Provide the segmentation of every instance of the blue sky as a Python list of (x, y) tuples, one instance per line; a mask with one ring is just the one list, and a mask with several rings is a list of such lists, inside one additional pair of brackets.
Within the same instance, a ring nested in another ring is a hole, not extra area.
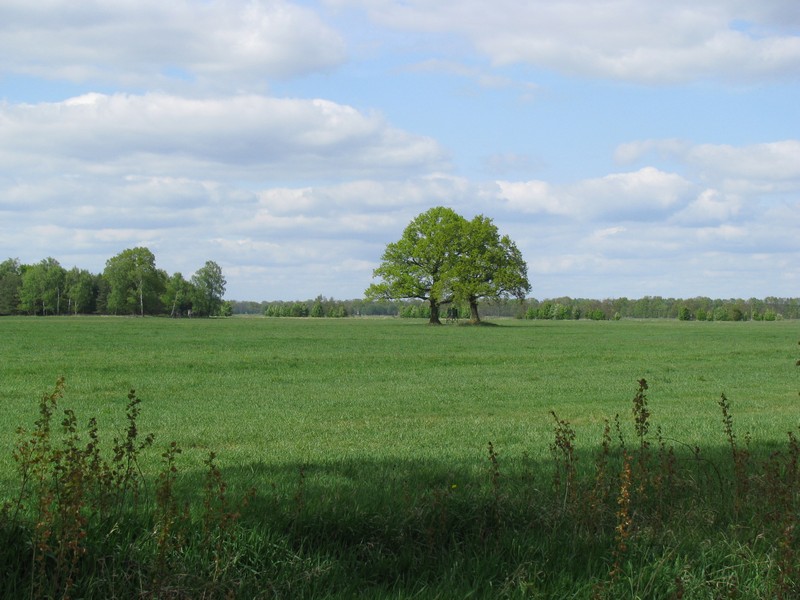
[(223, 0), (155, 0), (86, 2), (5, 0), (0, 5), (0, 256), (32, 263), (51, 256), (63, 264), (101, 272), (107, 259), (126, 248), (144, 245), (154, 252), (159, 268), (189, 276), (207, 260), (219, 262), (228, 281), (227, 298), (256, 300), (361, 297), (387, 243), (398, 239), (411, 218), (433, 206), (447, 205), (468, 218), (484, 213), (516, 241), (528, 264), (533, 297), (753, 297), (800, 296), (800, 12), (796, 0), (571, 0), (437, 0)]

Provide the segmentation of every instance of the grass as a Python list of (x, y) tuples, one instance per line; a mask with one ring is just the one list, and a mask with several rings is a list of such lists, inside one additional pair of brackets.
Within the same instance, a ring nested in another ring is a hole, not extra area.
[(655, 413), (672, 434), (690, 444), (702, 441), (718, 427), (716, 400), (723, 391), (733, 400), (740, 426), (765, 440), (783, 439), (786, 430), (796, 426), (795, 344), (800, 332), (795, 322), (757, 323), (683, 323), (664, 321), (580, 322), (543, 322), (505, 321), (498, 328), (426, 327), (420, 321), (365, 319), (328, 320), (256, 319), (196, 320), (78, 318), (74, 319), (0, 319), (0, 354), (5, 358), (0, 386), (5, 411), (0, 431), (0, 455), (8, 456), (17, 426), (31, 421), (33, 402), (61, 376), (66, 378), (69, 402), (82, 414), (91, 414), (115, 427), (122, 423), (121, 406), (129, 389), (135, 389), (143, 402), (142, 427), (162, 440), (176, 440), (190, 457), (215, 449), (221, 461), (314, 462), (336, 459), (432, 457), (472, 460), (490, 439), (507, 454), (545, 456), (550, 436), (549, 410), (572, 422), (582, 439), (597, 439), (604, 419), (625, 410), (635, 382), (644, 377), (650, 384)]
[[(17, 426), (33, 427), (37, 400), (62, 374), (67, 381), (62, 405), (72, 407), (82, 422), (94, 415), (109, 447), (112, 435), (125, 430), (129, 388), (141, 399), (138, 429), (155, 435), (157, 450), (140, 457), (151, 493), (167, 475), (176, 517), (187, 498), (198, 516), (209, 505), (223, 544), (238, 557), (225, 563), (237, 574), (217, 589), (201, 537), (181, 543), (194, 551), (176, 555), (177, 547), (158, 547), (180, 577), (158, 582), (155, 594), (201, 589), (212, 598), (233, 590), (240, 597), (553, 597), (618, 597), (622, 589), (634, 597), (678, 597), (686, 589), (699, 597), (779, 595), (791, 588), (795, 545), (793, 501), (781, 501), (769, 523), (763, 518), (765, 491), (777, 497), (793, 456), (786, 432), (797, 430), (797, 323), (788, 321), (769, 323), (689, 323), (666, 321), (577, 322), (501, 321), (498, 327), (428, 327), (420, 321), (384, 319), (307, 320), (275, 319), (180, 320), (87, 318), (9, 319), (0, 320), (0, 353), (5, 357), (0, 388), (4, 411), (0, 431), (0, 477), (2, 497), (13, 498), (19, 488), (13, 454)], [(650, 433), (639, 440), (630, 404), (640, 379), (645, 379)], [(724, 391), (736, 424), (734, 457), (718, 404)], [(238, 502), (252, 486), (256, 493), (235, 523), (223, 520)], [(173, 439), (179, 449), (172, 480), (161, 455)], [(108, 572), (95, 570), (96, 598), (108, 593)], [(612, 421), (617, 413), (626, 446), (620, 447)], [(144, 526), (166, 506), (155, 501)], [(776, 449), (782, 462), (768, 462)]]

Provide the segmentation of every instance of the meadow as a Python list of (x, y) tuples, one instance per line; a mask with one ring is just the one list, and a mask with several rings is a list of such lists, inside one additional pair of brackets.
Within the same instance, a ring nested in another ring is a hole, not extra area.
[[(93, 416), (108, 452), (113, 437), (130, 425), (126, 412), (130, 389), (138, 400), (137, 430), (155, 435), (153, 447), (136, 458), (146, 493), (166, 489), (173, 500), (187, 503), (186, 523), (197, 523), (198, 506), (210, 504), (209, 481), (217, 481), (215, 504), (227, 531), (225, 561), (215, 554), (216, 575), (192, 579), (190, 563), (205, 560), (185, 537), (168, 546), (171, 569), (155, 569), (144, 560), (131, 574), (122, 567), (99, 569), (86, 549), (72, 568), (92, 584), (70, 582), (85, 598), (134, 585), (141, 596), (208, 597), (652, 597), (792, 597), (795, 587), (797, 488), (783, 489), (797, 451), (787, 433), (798, 431), (798, 322), (560, 321), (499, 320), (491, 326), (431, 326), (414, 319), (192, 319), (60, 318), (0, 318), (0, 402), (0, 497), (14, 503), (20, 492), (17, 427), (35, 430), (37, 403), (63, 376), (64, 388), (58, 411), (73, 409), (81, 428)], [(142, 536), (133, 530), (144, 521), (151, 532), (164, 504), (153, 498), (144, 517), (131, 517), (125, 544), (129, 554)], [(35, 581), (35, 570), (19, 567), (18, 591), (36, 586), (58, 597), (61, 583)], [(774, 519), (764, 522), (764, 496), (780, 499)], [(168, 558), (159, 538), (149, 542), (162, 561)], [(102, 565), (110, 564), (115, 550), (103, 546)], [(730, 413), (721, 412), (720, 397), (724, 392)], [(8, 528), (29, 526), (17, 516)], [(181, 452), (168, 456), (171, 441)]]

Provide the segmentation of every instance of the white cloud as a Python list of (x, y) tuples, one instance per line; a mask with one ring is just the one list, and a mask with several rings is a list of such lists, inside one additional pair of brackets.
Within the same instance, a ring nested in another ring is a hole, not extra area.
[(344, 41), (310, 9), (282, 0), (212, 0), (208, 2), (146, 0), (91, 3), (49, 0), (34, 3), (21, 0), (5, 0), (0, 7), (0, 70), (10, 72), (77, 81), (114, 82), (137, 85), (147, 82), (162, 85), (172, 79), (198, 79), (211, 86), (244, 89), (262, 86), (268, 79), (290, 77), (327, 69), (342, 63), (345, 57)]
[(665, 158), (681, 156), (686, 154), (690, 149), (692, 145), (690, 142), (678, 139), (662, 139), (656, 140), (637, 140), (620, 144), (616, 149), (614, 153), (614, 159), (617, 163), (624, 164), (631, 164), (641, 160), (651, 154), (654, 154), (660, 158)]
[(657, 159), (680, 162), (694, 177), (732, 196), (779, 194), (792, 194), (800, 191), (800, 141), (792, 139), (738, 146), (727, 144), (697, 144), (675, 139), (634, 141), (620, 145), (615, 152), (615, 159), (619, 162), (628, 164), (653, 157)]
[[(231, 297), (243, 299), (308, 298), (321, 294), (343, 298), (359, 296), (369, 283), (385, 244), (398, 238), (412, 217), (436, 204), (446, 204), (468, 217), (481, 211), (494, 219), (500, 230), (514, 238), (527, 260), (535, 297), (666, 294), (685, 296), (707, 293), (710, 277), (720, 295), (788, 293), (753, 277), (752, 286), (764, 285), (764, 293), (741, 288), (742, 281), (723, 284), (734, 260), (739, 270), (756, 273), (764, 265), (747, 254), (756, 251), (793, 271), (792, 254), (798, 252), (797, 230), (800, 225), (800, 206), (780, 203), (768, 211), (744, 212), (758, 197), (731, 198), (714, 188), (698, 188), (684, 199), (686, 180), (651, 168), (565, 184), (534, 181), (499, 184), (493, 187), (450, 176), (433, 176), (391, 181), (355, 180), (333, 185), (264, 187), (249, 192), (236, 185), (185, 178), (129, 176), (122, 184), (116, 181), (70, 184), (61, 201), (35, 200), (24, 215), (14, 217), (14, 230), (3, 228), (3, 247), (24, 249), (23, 261), (31, 262), (53, 254), (66, 266), (75, 264), (99, 273), (107, 259), (128, 246), (147, 245), (155, 254), (162, 269), (190, 274), (210, 258), (218, 262), (226, 273)], [(33, 198), (49, 198), (64, 180), (53, 179), (31, 184), (20, 194)], [(645, 217), (662, 214), (658, 220)]]
[(503, 181), (497, 181), (501, 197), (507, 201), (511, 209), (527, 213), (544, 213), (568, 216), (570, 211), (564, 202), (560, 201), (557, 194), (547, 182), (535, 180), (521, 182)]
[(614, 226), (595, 231), (592, 236), (595, 240), (604, 240), (608, 238), (614, 237), (618, 235), (627, 231), (627, 228), (623, 226)]
[(280, 99), (250, 95), (211, 99), (193, 99), (158, 93), (139, 95), (93, 93), (59, 102), (22, 105), (0, 105), (4, 135), (0, 140), (0, 153), (6, 169), (16, 172), (36, 170), (45, 162), (60, 170), (116, 174), (139, 174), (177, 177), (181, 176), (258, 179), (301, 177), (310, 179), (350, 177), (361, 174), (399, 175), (445, 164), (442, 149), (431, 139), (393, 128), (379, 115), (362, 113), (351, 107), (324, 100)]
[(716, 176), (728, 178), (779, 181), (794, 181), (800, 184), (800, 140), (785, 140), (738, 147), (720, 144), (702, 144), (691, 147), (684, 158), (687, 162)]
[(776, 0), (768, 3), (679, 0), (667, 3), (660, 0), (590, 0), (553, 2), (548, 0), (499, 0), (489, 3), (482, 0), (444, 0), (434, 3), (422, 0), (328, 0), (328, 4), (363, 6), (377, 24), (397, 29), (437, 34), (450, 33), (465, 37), (496, 64), (527, 64), (575, 75), (584, 75), (658, 84), (712, 78), (742, 81), (800, 76), (800, 38), (797, 34), (797, 12), (794, 0)]
[(664, 172), (652, 167), (646, 167), (634, 172), (617, 173), (560, 186), (554, 186), (542, 181), (510, 182), (504, 181), (498, 182), (502, 195), (514, 209), (531, 213), (545, 213), (582, 220), (601, 219), (648, 220), (663, 216), (686, 202), (687, 195), (693, 187), (691, 182), (676, 174)]
[(736, 217), (740, 212), (742, 203), (738, 197), (731, 195), (725, 195), (714, 189), (706, 189), (682, 211), (675, 216), (676, 221), (692, 226), (702, 225), (711, 222), (724, 222)]

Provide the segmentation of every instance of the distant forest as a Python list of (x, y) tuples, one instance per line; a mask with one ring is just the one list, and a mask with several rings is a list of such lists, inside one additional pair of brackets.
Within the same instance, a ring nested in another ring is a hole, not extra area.
[[(776, 320), (800, 318), (800, 298), (788, 298), (768, 297), (764, 299), (715, 299), (704, 297), (682, 299), (649, 296), (639, 299), (618, 298), (601, 300), (563, 297), (541, 300), (531, 298), (523, 300), (487, 301), (481, 304), (481, 315), (487, 317), (505, 317), (525, 319), (566, 320), (586, 319), (597, 320), (612, 320), (626, 318), (646, 319), (651, 318), (716, 321)], [(265, 302), (231, 301), (233, 314), (263, 314), (269, 317), (334, 317), (357, 316), (391, 316), (411, 318), (425, 318), (429, 316), (427, 302), (416, 300), (380, 301), (350, 300), (337, 300), (320, 296), (313, 300)], [(462, 318), (469, 317), (469, 306), (455, 304), (456, 314)], [(446, 313), (455, 316), (451, 311)]]

